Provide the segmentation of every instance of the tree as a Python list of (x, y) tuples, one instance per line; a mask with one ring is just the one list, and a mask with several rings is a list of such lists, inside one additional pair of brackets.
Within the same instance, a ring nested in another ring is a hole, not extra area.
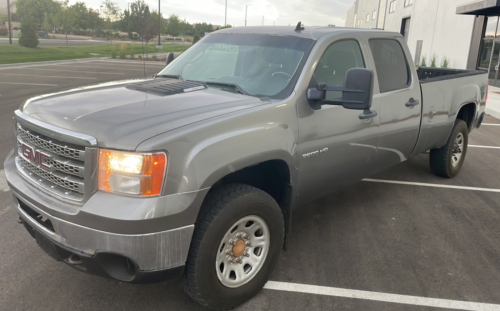
[(181, 21), (178, 16), (179, 15), (173, 14), (172, 13), (169, 17), (169, 22), (167, 28), (167, 34), (169, 34), (173, 37), (175, 38), (176, 37), (181, 33)]
[(73, 6), (68, 6), (68, 0), (61, 3), (61, 11), (58, 13), (53, 15), (52, 18), (54, 24), (62, 27), (66, 35), (67, 48), (69, 47), (68, 42), (68, 32), (74, 29), (77, 22), (77, 13)]
[(50, 17), (48, 13), (46, 11), (44, 14), (44, 19), (42, 25), (42, 29), (48, 33), (50, 33), (52, 26)]
[(90, 8), (88, 10), (88, 22), (87, 27), (92, 30), (92, 33), (94, 33), (94, 30), (98, 27), (99, 23), (99, 14), (97, 10), (94, 10)]
[(105, 0), (103, 3), (103, 8), (104, 6), (103, 12), (105, 17), (104, 19), (106, 23), (106, 28), (109, 29), (114, 29), (116, 25), (116, 22), (122, 19), (122, 15), (120, 11), (120, 9), (117, 3), (113, 2), (110, 0)]
[(76, 2), (75, 4), (71, 6), (72, 10), (74, 10), (75, 17), (76, 19), (74, 27), (80, 29), (85, 30), (88, 28), (89, 22), (89, 16), (87, 7), (85, 3), (83, 2)]
[(30, 48), (36, 48), (39, 43), (37, 36), (37, 27), (38, 25), (35, 18), (31, 16), (25, 12), (21, 26), (21, 35), (18, 41), (19, 45)]
[(24, 22), (25, 17), (29, 18), (34, 21), (37, 25), (43, 23), (45, 15), (45, 13), (49, 14), (55, 14), (59, 12), (61, 7), (61, 3), (51, 0), (18, 0), (16, 3), (17, 15), (18, 13), (21, 18)]

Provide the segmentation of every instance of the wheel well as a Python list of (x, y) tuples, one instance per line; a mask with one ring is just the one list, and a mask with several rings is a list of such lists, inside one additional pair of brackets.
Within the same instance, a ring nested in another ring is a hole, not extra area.
[(473, 127), (473, 122), (475, 115), (476, 105), (473, 103), (468, 103), (470, 104), (466, 104), (460, 108), (460, 110), (457, 115), (457, 119), (459, 119), (465, 121), (468, 127), (469, 132), (472, 131)]
[(291, 172), (286, 162), (279, 160), (271, 160), (250, 166), (230, 174), (222, 178), (216, 183), (212, 187), (211, 191), (223, 185), (234, 183), (243, 183), (261, 189), (275, 199), (282, 211), (285, 224), (285, 237), (283, 247), (286, 251), (288, 239), (291, 229), (292, 188), (291, 183)]
[(284, 161), (278, 160), (271, 160), (239, 170), (224, 177), (216, 183), (213, 187), (214, 188), (221, 185), (232, 183), (243, 183), (260, 189), (264, 191), (274, 198), (278, 204), (281, 204), (284, 198), (285, 190), (286, 185), (290, 184), (290, 172), (288, 166)]

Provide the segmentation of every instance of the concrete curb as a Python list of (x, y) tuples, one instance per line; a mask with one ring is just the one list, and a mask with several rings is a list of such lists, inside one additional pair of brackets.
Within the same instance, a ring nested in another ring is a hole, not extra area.
[(491, 108), (486, 107), (486, 111), (485, 109), (486, 114), (498, 119), (500, 119), (500, 111), (496, 110), (495, 110)]

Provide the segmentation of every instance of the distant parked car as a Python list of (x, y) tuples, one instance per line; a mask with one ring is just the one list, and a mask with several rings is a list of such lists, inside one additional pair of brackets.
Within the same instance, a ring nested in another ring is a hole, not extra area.
[(38, 37), (41, 38), (47, 38), (48, 40), (49, 36), (47, 33), (48, 32), (42, 31), (38, 31), (37, 34), (38, 32)]

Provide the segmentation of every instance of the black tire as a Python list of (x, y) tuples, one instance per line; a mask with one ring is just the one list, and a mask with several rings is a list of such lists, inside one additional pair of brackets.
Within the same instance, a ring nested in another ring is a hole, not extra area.
[[(447, 142), (443, 147), (436, 149), (432, 149), (430, 152), (430, 162), (431, 170), (437, 175), (442, 177), (449, 178), (456, 176), (462, 167), (466, 155), (468, 143), (468, 128), (466, 123), (462, 120), (456, 120), (450, 136)], [(453, 165), (452, 157), (454, 156), (455, 142), (460, 133), (462, 134), (464, 140), (460, 158), (456, 165)]]
[[(269, 194), (252, 186), (241, 184), (230, 184), (219, 187), (210, 192), (204, 202), (197, 220), (182, 282), (183, 287), (187, 294), (203, 306), (213, 309), (222, 310), (232, 309), (256, 295), (264, 286), (278, 261), (283, 244), (284, 234), (284, 224), (282, 212), (278, 204)], [(269, 227), (270, 243), (269, 250), (261, 268), (249, 282), (236, 288), (225, 287), (218, 278), (216, 270), (216, 257), (219, 246), (224, 236), (235, 222), (249, 215), (255, 215), (263, 218)]]

